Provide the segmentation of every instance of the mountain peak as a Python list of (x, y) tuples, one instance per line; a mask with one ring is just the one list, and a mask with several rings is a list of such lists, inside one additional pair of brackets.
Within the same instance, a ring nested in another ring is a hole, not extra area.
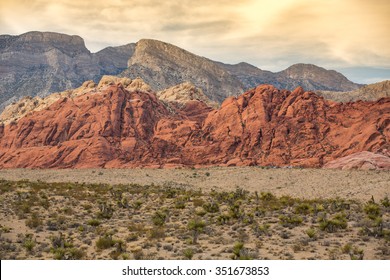
[(322, 67), (311, 64), (298, 63), (293, 65), (282, 71), (277, 73), (281, 77), (293, 80), (293, 84), (296, 86), (302, 86), (307, 89), (314, 90), (314, 89), (319, 90), (346, 91), (358, 89), (361, 85), (356, 84), (348, 80), (345, 76), (338, 72), (334, 70), (328, 70)]
[(46, 32), (32, 31), (16, 36), (9, 36), (0, 38), (1, 43), (0, 44), (1, 49), (9, 49), (13, 51), (27, 51), (31, 53), (40, 53), (45, 52), (53, 48), (55, 48), (68, 55), (69, 56), (73, 57), (81, 53), (91, 53), (86, 47), (84, 41), (80, 36), (74, 35), (70, 35), (52, 32)]

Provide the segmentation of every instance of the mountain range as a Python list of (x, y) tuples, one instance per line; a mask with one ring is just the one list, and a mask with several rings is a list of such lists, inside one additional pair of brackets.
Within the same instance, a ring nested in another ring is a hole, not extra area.
[(203, 91), (206, 96), (212, 100), (220, 103), (228, 96), (237, 95), (260, 84), (270, 84), (280, 88), (292, 90), (298, 86), (303, 86), (306, 90), (345, 91), (356, 90), (361, 86), (350, 81), (340, 73), (309, 64), (296, 64), (280, 72), (275, 73), (263, 70), (246, 63), (230, 65), (208, 59), (191, 53), (173, 45), (155, 40), (145, 39), (119, 47), (108, 47), (96, 53), (91, 53), (86, 47), (82, 37), (50, 32), (37, 32), (33, 31), (16, 36), (6, 35), (0, 35), (0, 111), (7, 105), (19, 99), (23, 96), (46, 96), (51, 93), (79, 87), (84, 81), (91, 80), (97, 83), (103, 75), (116, 75), (132, 79), (140, 77), (157, 92), (184, 82), (190, 82)]

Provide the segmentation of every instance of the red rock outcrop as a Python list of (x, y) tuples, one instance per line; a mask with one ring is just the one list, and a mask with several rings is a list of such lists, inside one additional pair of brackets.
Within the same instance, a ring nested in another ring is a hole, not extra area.
[(375, 102), (337, 103), (327, 101), (311, 92), (304, 92), (302, 88), (298, 88), (292, 92), (285, 90), (280, 90), (268, 85), (262, 85), (236, 98), (232, 97), (225, 100), (219, 109), (215, 110), (200, 101), (192, 101), (182, 104), (161, 102), (153, 93), (139, 91), (129, 92), (120, 84), (115, 84), (100, 92), (78, 96), (73, 98), (62, 98), (44, 110), (30, 113), (18, 121), (0, 128), (0, 168), (30, 167), (35, 168), (70, 168), (103, 167), (109, 168), (195, 166), (222, 165), (262, 165), (319, 167), (332, 160), (361, 151), (369, 151), (377, 153), (386, 153), (390, 148), (390, 98), (384, 98)]
[(365, 151), (361, 152), (355, 153), (354, 154), (344, 157), (331, 161), (324, 165), (324, 168), (349, 170), (349, 169), (372, 170), (390, 170), (390, 157), (388, 156), (373, 153)]

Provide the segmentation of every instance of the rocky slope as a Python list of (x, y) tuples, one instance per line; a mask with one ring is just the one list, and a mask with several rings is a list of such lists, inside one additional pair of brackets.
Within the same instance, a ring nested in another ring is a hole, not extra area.
[(324, 168), (339, 169), (347, 170), (351, 169), (370, 170), (390, 170), (390, 157), (385, 155), (377, 154), (370, 152), (364, 151), (362, 152), (354, 153), (354, 154), (334, 160), (325, 164)]
[(8, 104), (19, 99), (21, 96), (45, 96), (53, 92), (74, 88), (81, 85), (85, 80), (93, 80), (96, 82), (105, 74), (109, 74), (114, 75), (119, 73), (127, 67), (127, 60), (132, 54), (134, 50), (134, 44), (112, 48), (107, 48), (95, 54), (91, 53), (85, 46), (83, 39), (81, 37), (49, 32), (29, 32), (18, 36), (0, 35), (0, 111)]
[(123, 77), (140, 77), (155, 90), (160, 91), (173, 86), (186, 82), (190, 82), (203, 91), (211, 100), (219, 102), (223, 101), (229, 95), (242, 93), (244, 89), (243, 85), (237, 78), (230, 74), (216, 63), (206, 58), (198, 56), (171, 44), (155, 40), (144, 39), (137, 42), (133, 56), (128, 60), (128, 68), (120, 75)]
[(29, 96), (21, 98), (19, 101), (7, 106), (0, 115), (0, 122), (7, 124), (18, 121), (19, 119), (32, 112), (44, 110), (52, 104), (62, 98), (70, 98), (72, 99), (78, 96), (86, 94), (93, 94), (106, 88), (111, 85), (121, 83), (128, 91), (138, 91), (151, 92), (151, 88), (141, 79), (139, 78), (132, 80), (128, 78), (121, 78), (114, 76), (104, 75), (97, 85), (92, 81), (87, 81), (83, 83), (81, 87), (75, 89), (67, 90), (62, 92), (54, 93), (42, 98), (38, 96), (33, 98)]
[(353, 91), (342, 92), (328, 91), (316, 91), (317, 94), (327, 99), (332, 100), (339, 102), (348, 102), (360, 100), (369, 101), (374, 101), (384, 97), (390, 97), (390, 81), (389, 80), (381, 82), (367, 85)]
[(194, 87), (196, 86), (189, 82), (183, 83), (164, 90), (156, 93), (157, 97), (161, 100), (164, 100), (170, 102), (176, 102), (181, 104), (185, 104), (190, 101), (194, 100), (197, 101), (201, 101), (211, 107), (216, 108), (220, 105), (219, 104), (210, 100), (203, 92), (200, 88)]
[(177, 102), (168, 103), (160, 101), (153, 92), (138, 88), (134, 90), (120, 82), (115, 84), (111, 82), (103, 89), (73, 97), (62, 97), (43, 110), (32, 112), (16, 122), (0, 126), (0, 168), (26, 167), (45, 168), (121, 167), (165, 167), (222, 165), (226, 166), (241, 165), (251, 165), (298, 166), (319, 167), (332, 160), (362, 151), (369, 151), (389, 156), (390, 144), (390, 98), (384, 98), (375, 102), (361, 102), (340, 104), (327, 101), (311, 92), (304, 92), (301, 87), (293, 91), (279, 90), (270, 85), (260, 86), (236, 98), (231, 96), (225, 100), (219, 109), (212, 109), (201, 101), (191, 100), (179, 106)]
[(242, 63), (235, 65), (229, 65), (213, 61), (196, 55), (170, 44), (154, 40), (142, 39), (138, 43), (117, 47), (109, 47), (96, 53), (91, 53), (85, 46), (83, 39), (78, 36), (71, 36), (63, 34), (48, 32), (29, 32), (18, 36), (0, 35), (0, 112), (7, 105), (19, 99), (23, 96), (37, 96), (44, 97), (50, 93), (62, 91), (80, 86), (85, 80), (93, 80), (96, 84), (103, 75), (119, 75), (133, 79), (140, 77), (156, 91), (161, 91), (185, 82), (190, 82), (202, 90), (205, 95), (212, 101), (222, 102), (226, 97), (239, 94), (260, 84), (271, 84), (277, 87), (292, 90), (300, 84), (309, 90), (334, 90), (338, 91), (353, 90), (360, 86), (349, 81), (342, 75), (334, 71), (329, 71), (313, 65), (300, 64), (294, 65), (283, 71), (276, 73), (262, 70), (246, 63)]
[(231, 74), (239, 79), (243, 84), (245, 88), (252, 88), (260, 84), (270, 84), (276, 87), (285, 89), (292, 90), (299, 86), (301, 86), (307, 90), (312, 91), (324, 90), (333, 91), (345, 91), (358, 89), (361, 85), (352, 82), (340, 73), (333, 70), (329, 70), (310, 64), (295, 64), (282, 71), (274, 73), (269, 71), (262, 70), (256, 67), (246, 63), (241, 63), (234, 65), (230, 65), (219, 63), (219, 65), (227, 70)]

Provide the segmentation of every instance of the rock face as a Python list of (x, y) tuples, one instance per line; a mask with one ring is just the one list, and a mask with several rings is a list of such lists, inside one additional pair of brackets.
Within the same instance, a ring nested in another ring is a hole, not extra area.
[(390, 157), (388, 156), (373, 153), (365, 151), (363, 152), (355, 153), (351, 155), (337, 159), (327, 163), (323, 168), (341, 169), (346, 170), (350, 169), (371, 170), (390, 170)]
[(78, 87), (86, 80), (93, 80), (96, 82), (105, 74), (115, 75), (124, 70), (127, 66), (127, 61), (134, 51), (134, 44), (113, 48), (107, 48), (93, 55), (86, 47), (81, 37), (49, 32), (29, 32), (18, 36), (0, 35), (0, 111), (7, 105), (23, 96), (39, 96), (44, 97), (50, 93)]
[(8, 105), (0, 115), (0, 121), (5, 124), (18, 121), (21, 118), (31, 112), (44, 110), (52, 104), (62, 98), (70, 98), (72, 99), (78, 96), (86, 94), (93, 94), (106, 88), (111, 85), (118, 84), (118, 83), (122, 84), (125, 89), (131, 91), (136, 91), (151, 92), (151, 88), (141, 79), (138, 78), (131, 81), (129, 78), (121, 78), (114, 76), (104, 75), (98, 84), (96, 84), (92, 81), (87, 81), (82, 84), (82, 86), (73, 90), (65, 90), (67, 91), (52, 94), (43, 98), (39, 97), (24, 97), (14, 104)]
[(128, 60), (128, 69), (123, 72), (121, 76), (133, 78), (140, 77), (155, 90), (160, 91), (173, 86), (189, 81), (199, 88), (213, 101), (221, 102), (227, 97), (233, 94), (239, 94), (243, 92), (244, 88), (241, 82), (227, 71), (214, 62), (206, 58), (198, 56), (176, 46), (163, 42), (155, 40), (144, 39), (137, 42), (133, 56)]
[(333, 100), (339, 102), (348, 102), (360, 100), (369, 101), (374, 101), (384, 97), (390, 97), (390, 81), (389, 80), (381, 82), (367, 85), (353, 91), (342, 92), (326, 91), (316, 91), (317, 94), (329, 100)]
[(164, 90), (156, 93), (157, 97), (161, 100), (164, 100), (170, 102), (176, 102), (181, 104), (185, 104), (191, 101), (201, 101), (211, 107), (216, 108), (220, 105), (219, 104), (210, 100), (203, 92), (200, 88), (194, 87), (196, 86), (189, 82), (183, 83)]
[(252, 88), (260, 84), (270, 84), (276, 87), (284, 89), (292, 90), (299, 86), (301, 86), (307, 90), (312, 91), (324, 90), (329, 91), (346, 91), (355, 90), (362, 86), (349, 81), (345, 76), (333, 70), (329, 70), (310, 64), (295, 64), (280, 72), (275, 73), (268, 71), (262, 70), (246, 63), (241, 63), (234, 65), (229, 65), (220, 63), (219, 65), (227, 70), (231, 74), (239, 79), (247, 89)]
[(386, 98), (373, 102), (361, 102), (342, 104), (327, 101), (311, 92), (306, 92), (300, 87), (292, 92), (285, 90), (279, 90), (270, 85), (260, 86), (238, 97), (229, 97), (224, 101), (219, 109), (212, 109), (201, 101), (191, 100), (179, 106), (177, 102), (170, 103), (160, 101), (153, 92), (145, 91), (139, 88), (135, 90), (127, 90), (123, 84), (108, 83), (106, 87), (94, 92), (72, 97), (62, 97), (48, 107), (40, 111), (31, 112), (16, 122), (0, 126), (0, 168), (30, 167), (39, 168), (67, 168), (104, 167), (108, 168), (200, 166), (221, 165), (227, 166), (242, 165), (259, 165), (319, 167), (335, 159), (363, 151), (386, 154), (390, 149), (390, 99)]
[(190, 82), (200, 89), (211, 100), (220, 103), (228, 96), (237, 95), (260, 84), (271, 84), (277, 87), (291, 90), (300, 85), (309, 90), (330, 90), (339, 91), (354, 90), (360, 86), (349, 81), (342, 75), (334, 71), (329, 71), (313, 65), (301, 64), (294, 65), (283, 71), (276, 73), (262, 70), (246, 63), (240, 63), (236, 65), (229, 65), (213, 61), (196, 55), (170, 44), (154, 40), (143, 39), (136, 43), (118, 47), (108, 47), (96, 53), (92, 53), (86, 48), (82, 37), (49, 32), (29, 32), (18, 36), (0, 35), (0, 112), (7, 105), (18, 100), (23, 96), (37, 96), (44, 97), (53, 92), (58, 92), (78, 87), (86, 80), (91, 80), (97, 83), (103, 75), (118, 75), (132, 79), (140, 77), (155, 91), (161, 91), (185, 82)]

